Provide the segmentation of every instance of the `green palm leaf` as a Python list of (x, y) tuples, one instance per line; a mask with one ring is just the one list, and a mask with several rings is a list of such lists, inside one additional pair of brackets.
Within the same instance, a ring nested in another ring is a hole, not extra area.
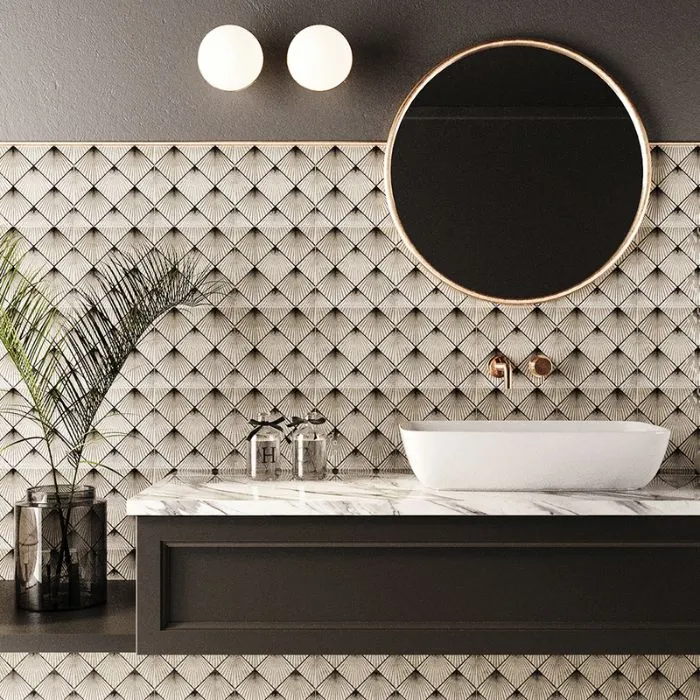
[(92, 428), (97, 413), (108, 391), (142, 336), (159, 317), (176, 306), (191, 306), (204, 303), (213, 289), (207, 289), (206, 274), (199, 270), (194, 256), (180, 259), (153, 249), (149, 251), (115, 255), (99, 275), (96, 286), (88, 293), (83, 294), (84, 308), (64, 337), (65, 347), (59, 380), (53, 390), (64, 423), (75, 447), (74, 458), (79, 461), (86, 438)]
[(114, 254), (103, 269), (97, 272), (95, 285), (89, 292), (79, 293), (80, 302), (68, 318), (61, 315), (55, 304), (43, 291), (38, 276), (24, 275), (20, 270), (21, 253), (18, 236), (7, 233), (0, 238), (0, 340), (27, 390), (28, 411), (9, 406), (4, 413), (29, 418), (40, 425), (43, 439), (48, 446), (54, 477), (61, 460), (66, 458), (77, 472), (98, 411), (107, 393), (143, 334), (161, 315), (176, 306), (203, 304), (218, 287), (207, 283), (207, 277), (192, 255), (181, 259), (155, 249), (137, 250), (129, 254)]
[(18, 236), (8, 233), (0, 237), (0, 341), (17, 370), (28, 392), (35, 419), (50, 425), (54, 407), (50, 391), (59, 359), (60, 340), (57, 328), (61, 316), (54, 304), (43, 294), (38, 285), (37, 275), (29, 276), (22, 274), (19, 269), (20, 253)]

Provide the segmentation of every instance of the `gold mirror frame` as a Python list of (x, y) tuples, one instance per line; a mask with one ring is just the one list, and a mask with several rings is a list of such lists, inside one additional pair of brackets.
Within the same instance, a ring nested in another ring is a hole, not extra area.
[[(640, 227), (647, 209), (651, 187), (651, 153), (647, 134), (640, 117), (628, 96), (612, 77), (583, 55), (560, 45), (534, 39), (509, 39), (482, 43), (461, 51), (438, 64), (425, 75), (411, 90), (400, 107), (391, 126), (385, 156), (385, 171), (386, 193), (391, 216), (405, 244), (422, 265), (436, 277), (454, 289), (473, 297), (497, 304), (520, 306), (538, 304), (566, 296), (588, 285), (610, 270), (629, 248)], [(533, 47), (551, 51), (569, 57), (591, 70), (611, 88), (623, 105), (630, 117), (638, 137), (642, 159), (642, 174), (640, 202), (633, 222), (623, 241), (608, 262), (583, 281), (570, 288), (552, 295), (528, 299), (506, 299), (488, 296), (462, 286), (447, 278), (425, 260), (415, 247), (404, 228), (397, 210), (392, 188), (391, 173), (392, 156), (397, 134), (404, 117), (417, 95), (434, 77), (453, 64), (466, 56), (490, 49), (510, 46)]]

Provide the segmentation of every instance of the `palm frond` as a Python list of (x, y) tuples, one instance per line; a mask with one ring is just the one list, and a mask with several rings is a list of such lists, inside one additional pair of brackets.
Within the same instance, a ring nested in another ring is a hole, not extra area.
[(160, 316), (176, 306), (193, 306), (206, 302), (211, 289), (207, 289), (206, 274), (200, 270), (196, 259), (190, 256), (183, 259), (152, 249), (145, 252), (115, 255), (99, 274), (96, 286), (83, 296), (84, 309), (65, 334), (63, 359), (53, 395), (60, 408), (61, 416), (76, 448), (78, 459), (102, 402), (141, 337)]
[(60, 314), (54, 304), (42, 292), (38, 285), (37, 275), (29, 276), (22, 274), (19, 269), (20, 254), (18, 236), (6, 232), (0, 239), (0, 342), (18, 371), (21, 379), (28, 391), (32, 407), (43, 420), (48, 420), (53, 410), (50, 391), (59, 356), (58, 347), (59, 341), (56, 330)]
[(4, 452), (12, 448), (21, 444), (28, 443), (30, 444), (34, 441), (42, 441), (43, 437), (38, 435), (34, 436), (23, 437), (4, 444), (0, 444), (0, 456)]
[(62, 316), (50, 296), (44, 293), (39, 276), (23, 274), (18, 267), (21, 260), (20, 238), (13, 234), (5, 234), (0, 239), (0, 342), (18, 371), (27, 393), (23, 407), (9, 405), (2, 408), (3, 414), (37, 423), (41, 431), (41, 439), (47, 444), (54, 477), (63, 459), (67, 459), (77, 474), (85, 446), (89, 443), (94, 421), (108, 391), (142, 336), (159, 317), (176, 306), (206, 303), (219, 288), (200, 267), (194, 255), (181, 258), (153, 249), (114, 254), (105, 267), (97, 272), (95, 286), (88, 292), (78, 294), (80, 301), (69, 318)]

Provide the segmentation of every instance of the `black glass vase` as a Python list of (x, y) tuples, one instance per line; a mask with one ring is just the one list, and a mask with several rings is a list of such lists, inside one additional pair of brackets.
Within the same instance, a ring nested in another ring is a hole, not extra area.
[(95, 498), (95, 489), (90, 486), (61, 486), (57, 489), (51, 485), (28, 488), (26, 499), (15, 505), (15, 579), (16, 603), (18, 608), (35, 611), (75, 610), (99, 605), (106, 601), (106, 501)]

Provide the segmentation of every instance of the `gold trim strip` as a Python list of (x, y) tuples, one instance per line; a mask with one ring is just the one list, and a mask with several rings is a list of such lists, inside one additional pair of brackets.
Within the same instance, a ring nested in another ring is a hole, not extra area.
[(651, 142), (650, 145), (652, 148), (657, 147), (671, 147), (676, 146), (687, 147), (691, 147), (695, 148), (700, 146), (700, 138), (696, 141), (665, 141)]
[[(411, 90), (400, 107), (390, 129), (385, 156), (385, 184), (390, 213), (404, 242), (421, 264), (437, 278), (454, 289), (473, 297), (496, 304), (524, 306), (543, 303), (564, 297), (586, 286), (612, 268), (630, 246), (642, 222), (647, 208), (651, 187), (651, 149), (646, 132), (640, 117), (629, 98), (619, 85), (608, 74), (586, 57), (568, 48), (544, 41), (531, 39), (507, 39), (478, 44), (453, 55), (430, 70)], [(405, 115), (413, 101), (426, 84), (446, 68), (466, 56), (489, 49), (508, 46), (522, 46), (540, 48), (564, 55), (584, 65), (597, 75), (615, 92), (630, 116), (638, 136), (642, 158), (642, 174), (640, 202), (631, 227), (620, 246), (606, 264), (582, 282), (566, 290), (548, 296), (526, 299), (505, 299), (482, 294), (462, 286), (444, 276), (424, 259), (412, 243), (402, 224), (396, 207), (391, 180), (391, 160), (397, 134)]]
[(326, 141), (313, 141), (299, 140), (277, 141), (252, 140), (240, 141), (219, 141), (215, 140), (201, 141), (97, 141), (0, 141), (0, 147), (9, 146), (57, 146), (134, 146), (138, 147), (143, 146), (371, 146), (386, 147), (386, 141), (344, 141), (340, 140)]
[[(70, 141), (45, 141), (0, 141), (0, 148), (13, 146), (17, 147), (24, 146), (97, 146), (207, 146), (247, 146), (348, 146), (377, 146), (385, 148), (388, 144), (388, 140), (382, 141), (343, 141), (339, 140), (325, 141), (290, 140), (286, 141), (251, 140), (241, 141), (218, 141), (214, 140), (204, 141)], [(695, 147), (700, 146), (700, 139), (696, 141), (668, 141), (650, 142), (650, 147), (690, 146)]]

